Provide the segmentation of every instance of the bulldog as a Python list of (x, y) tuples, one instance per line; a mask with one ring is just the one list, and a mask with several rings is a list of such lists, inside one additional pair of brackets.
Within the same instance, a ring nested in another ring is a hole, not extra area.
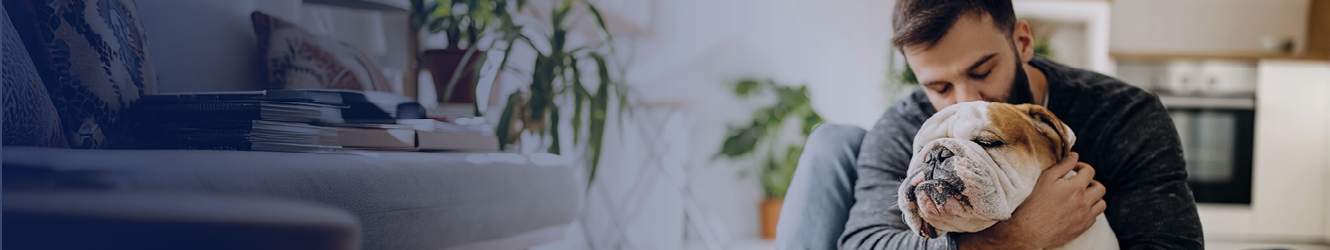
[[(922, 125), (913, 142), (913, 154), (905, 181), (899, 190), (898, 203), (910, 228), (926, 238), (936, 238), (948, 232), (977, 232), (1010, 218), (1013, 212), (1030, 194), (1042, 171), (1052, 166), (1070, 153), (1076, 138), (1071, 129), (1042, 106), (1027, 104), (1018, 105), (982, 102), (967, 102), (952, 105), (936, 113)], [(1065, 245), (1060, 249), (1118, 249), (1117, 240), (1104, 215), (1100, 214), (1094, 224), (1078, 238)], [(1077, 173), (1073, 170), (1062, 178), (1069, 178)]]

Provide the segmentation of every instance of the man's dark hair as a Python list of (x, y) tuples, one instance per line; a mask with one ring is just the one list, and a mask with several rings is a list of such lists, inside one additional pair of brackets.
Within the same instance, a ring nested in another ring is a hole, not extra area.
[(893, 29), (894, 37), (891, 41), (893, 45), (899, 48), (916, 45), (926, 45), (926, 48), (931, 47), (938, 42), (961, 16), (987, 14), (992, 17), (995, 28), (1004, 34), (1010, 36), (1015, 28), (1016, 20), (1012, 5), (1011, 0), (898, 0), (894, 8), (893, 17)]

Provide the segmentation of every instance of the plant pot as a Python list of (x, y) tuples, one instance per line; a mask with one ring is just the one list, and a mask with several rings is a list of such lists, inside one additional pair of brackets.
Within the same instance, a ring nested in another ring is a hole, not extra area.
[(466, 50), (451, 48), (449, 49), (441, 49), (425, 50), (424, 55), (424, 66), (429, 69), (436, 89), (437, 99), (441, 102), (446, 99), (451, 103), (469, 103), (474, 104), (476, 100), (476, 87), (479, 77), (476, 71), (482, 64), (485, 58), (486, 52), (479, 50), (475, 51), (467, 62), (467, 66), (458, 73), (462, 74), (451, 94), (451, 98), (445, 98), (448, 88), (448, 84), (466, 54)]
[(781, 198), (768, 198), (761, 203), (760, 208), (761, 236), (765, 239), (776, 239), (776, 231), (783, 201)]

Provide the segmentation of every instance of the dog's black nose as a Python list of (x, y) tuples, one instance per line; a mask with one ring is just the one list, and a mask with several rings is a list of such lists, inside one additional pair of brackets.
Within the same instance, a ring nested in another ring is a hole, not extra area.
[(925, 181), (919, 184), (917, 188), (921, 189), (936, 204), (940, 205), (945, 205), (949, 197), (960, 195), (965, 188), (963, 182), (957, 174), (955, 167), (956, 155), (950, 148), (939, 146), (928, 151), (924, 162), (929, 168), (925, 175)]
[(930, 163), (939, 163), (955, 155), (949, 148), (939, 146), (934, 148), (930, 153), (929, 157)]
[(946, 161), (955, 155), (949, 148), (939, 146), (934, 148), (930, 151), (925, 159), (925, 164), (930, 167), (930, 171), (925, 177), (925, 179), (942, 179), (950, 177), (954, 177), (954, 172)]

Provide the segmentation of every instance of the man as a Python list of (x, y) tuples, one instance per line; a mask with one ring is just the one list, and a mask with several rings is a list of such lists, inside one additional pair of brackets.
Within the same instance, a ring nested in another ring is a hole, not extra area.
[[(1186, 184), (1187, 175), (1178, 134), (1163, 105), (1155, 95), (1100, 74), (1067, 67), (1033, 55), (1034, 44), (1028, 23), (1016, 20), (1009, 0), (899, 0), (894, 11), (894, 44), (905, 56), (922, 86), (905, 99), (890, 107), (870, 132), (848, 126), (824, 125), (813, 133), (801, 158), (780, 221), (777, 242), (784, 249), (1040, 249), (1061, 246), (1078, 236), (1093, 224), (1097, 215), (1104, 212), (1123, 249), (1203, 249), (1202, 232), (1192, 194)], [(981, 101), (1044, 105), (1074, 130), (1078, 139), (1072, 156), (1046, 170), (1064, 173), (1073, 170), (1094, 176), (1093, 181), (1058, 180), (1057, 175), (1043, 174), (1029, 197), (1018, 207), (1010, 219), (978, 233), (953, 233), (937, 239), (927, 239), (910, 230), (902, 219), (896, 196), (909, 164), (912, 139), (924, 121), (937, 111), (958, 102)]]

